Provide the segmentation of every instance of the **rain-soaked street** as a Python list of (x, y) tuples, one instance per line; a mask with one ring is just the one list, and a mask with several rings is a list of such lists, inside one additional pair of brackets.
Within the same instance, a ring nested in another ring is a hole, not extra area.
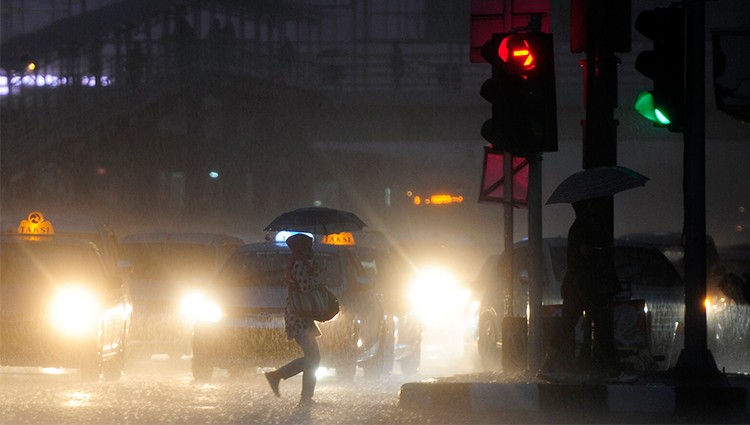
[(82, 383), (77, 373), (55, 375), (26, 370), (21, 374), (14, 373), (15, 369), (4, 369), (1, 378), (4, 396), (0, 404), (0, 413), (3, 423), (47, 423), (106, 424), (125, 423), (139, 424), (194, 423), (262, 423), (276, 424), (313, 423), (384, 423), (409, 422), (412, 417), (395, 406), (399, 386), (403, 381), (400, 375), (370, 383), (358, 378), (352, 384), (338, 384), (333, 377), (320, 378), (316, 396), (318, 403), (311, 409), (296, 408), (301, 379), (297, 377), (284, 382), (282, 386), (282, 398), (278, 399), (271, 393), (261, 373), (249, 373), (242, 377), (230, 379), (227, 375), (217, 375), (209, 384), (193, 381), (187, 360), (171, 363), (167, 360), (152, 360), (135, 366), (118, 382)]
[[(404, 383), (456, 375), (475, 376), (478, 369), (474, 348), (457, 342), (461, 329), (443, 324), (424, 333), (422, 366), (417, 374), (408, 376), (402, 374), (397, 364), (390, 376), (371, 379), (364, 377), (360, 368), (353, 382), (338, 382), (333, 371), (321, 369), (316, 390), (316, 404), (309, 408), (297, 407), (301, 383), (300, 375), (282, 382), (280, 400), (272, 394), (260, 369), (251, 370), (238, 377), (230, 377), (226, 371), (217, 369), (209, 382), (200, 382), (193, 379), (189, 356), (172, 360), (165, 355), (155, 355), (150, 358), (130, 359), (120, 380), (115, 382), (85, 382), (76, 370), (0, 367), (0, 424), (210, 424), (425, 424), (554, 423), (579, 423), (582, 419), (571, 414), (565, 417), (538, 411), (473, 411), (453, 406), (429, 410), (404, 408), (398, 405), (399, 390)], [(605, 415), (598, 417), (586, 416), (584, 420), (596, 423), (673, 423), (674, 418), (652, 415), (644, 416)], [(719, 349), (717, 359), (722, 365), (729, 357)], [(741, 366), (737, 371), (744, 372), (748, 370)]]
[(281, 383), (281, 399), (272, 394), (260, 370), (249, 371), (240, 377), (230, 377), (225, 371), (217, 369), (210, 383), (193, 380), (188, 356), (175, 361), (158, 354), (149, 359), (129, 362), (121, 379), (116, 382), (84, 382), (77, 370), (44, 370), (37, 368), (0, 368), (0, 386), (3, 396), (0, 400), (0, 423), (7, 424), (151, 424), (246, 423), (283, 424), (311, 423), (315, 424), (400, 423), (459, 423), (518, 422), (507, 417), (490, 419), (481, 415), (469, 415), (463, 411), (443, 411), (434, 413), (402, 409), (397, 404), (399, 388), (403, 383), (427, 378), (471, 371), (471, 361), (463, 358), (463, 346), (440, 342), (440, 334), (426, 333), (423, 349), (423, 365), (418, 375), (403, 376), (396, 365), (391, 376), (367, 380), (360, 369), (353, 382), (340, 384), (332, 374), (321, 369), (316, 391), (316, 404), (310, 408), (297, 408), (301, 383), (300, 375)]

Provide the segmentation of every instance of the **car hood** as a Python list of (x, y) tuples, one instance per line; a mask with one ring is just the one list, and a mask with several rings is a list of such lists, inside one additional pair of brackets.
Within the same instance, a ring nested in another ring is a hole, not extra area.
[(258, 286), (254, 287), (229, 287), (221, 288), (217, 291), (217, 296), (224, 307), (233, 307), (259, 309), (284, 308), (286, 304), (287, 288), (284, 286)]

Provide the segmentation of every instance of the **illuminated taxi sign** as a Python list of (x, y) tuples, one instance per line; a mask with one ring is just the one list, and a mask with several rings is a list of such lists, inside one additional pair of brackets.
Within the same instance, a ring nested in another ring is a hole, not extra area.
[(30, 213), (27, 219), (21, 220), (18, 229), (18, 233), (24, 235), (52, 235), (55, 233), (51, 222), (45, 220), (43, 214), (35, 211)]
[(322, 244), (337, 245), (352, 246), (356, 245), (354, 235), (350, 232), (340, 232), (340, 233), (325, 235), (322, 240)]

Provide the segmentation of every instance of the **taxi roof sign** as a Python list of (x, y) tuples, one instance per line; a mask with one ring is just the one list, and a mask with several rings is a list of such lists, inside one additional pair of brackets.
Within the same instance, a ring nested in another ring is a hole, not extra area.
[(351, 232), (339, 232), (341, 233), (330, 234), (323, 236), (321, 243), (331, 245), (335, 245), (352, 246), (356, 245), (356, 242), (354, 236)]
[(51, 222), (46, 220), (41, 212), (34, 211), (29, 214), (28, 218), (20, 221), (18, 229), (18, 234), (29, 235), (52, 235), (55, 233)]

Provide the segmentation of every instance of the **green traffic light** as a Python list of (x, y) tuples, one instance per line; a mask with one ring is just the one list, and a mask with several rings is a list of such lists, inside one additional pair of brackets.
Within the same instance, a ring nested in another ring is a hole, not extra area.
[(659, 109), (656, 106), (652, 92), (648, 91), (642, 91), (637, 97), (634, 104), (634, 109), (647, 119), (665, 126), (670, 124), (671, 120)]

